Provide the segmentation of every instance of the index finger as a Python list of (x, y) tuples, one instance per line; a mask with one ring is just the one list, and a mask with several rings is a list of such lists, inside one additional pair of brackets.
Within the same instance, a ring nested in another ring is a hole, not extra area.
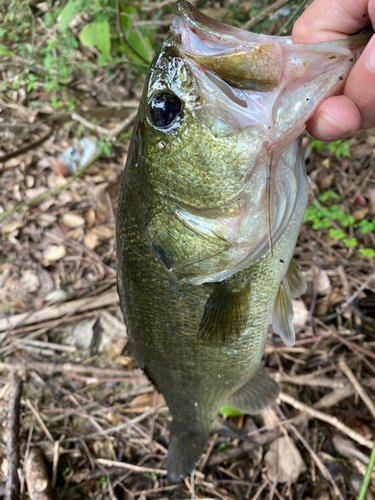
[(315, 0), (296, 22), (293, 29), (292, 36), (294, 43), (309, 43), (344, 38), (359, 31), (366, 26), (372, 21), (375, 25), (375, 0), (333, 0), (329, 1), (325, 0)]

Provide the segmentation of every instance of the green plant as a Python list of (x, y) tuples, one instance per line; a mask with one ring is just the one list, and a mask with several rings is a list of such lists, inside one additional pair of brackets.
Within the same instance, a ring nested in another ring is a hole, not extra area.
[[(354, 229), (360, 229), (363, 235), (375, 230), (375, 220), (370, 221), (365, 219), (357, 223), (354, 217), (343, 212), (337, 204), (332, 204), (329, 206), (324, 206), (331, 200), (337, 200), (341, 197), (333, 191), (326, 191), (319, 196), (306, 210), (304, 218), (304, 223), (311, 222), (313, 230), (327, 229), (330, 238), (340, 241), (348, 248), (353, 247), (358, 247), (358, 242), (356, 238), (350, 235)], [(375, 257), (375, 251), (371, 248), (364, 248), (359, 251), (365, 257)]]
[(234, 416), (238, 416), (242, 415), (242, 411), (241, 413), (240, 411), (235, 409), (224, 403), (221, 407), (219, 411), (221, 415), (230, 416), (230, 417)]
[(339, 140), (329, 143), (322, 142), (313, 138), (310, 142), (310, 147), (318, 152), (322, 152), (326, 149), (331, 153), (338, 159), (342, 156), (350, 158), (351, 155), (350, 150), (350, 141)]

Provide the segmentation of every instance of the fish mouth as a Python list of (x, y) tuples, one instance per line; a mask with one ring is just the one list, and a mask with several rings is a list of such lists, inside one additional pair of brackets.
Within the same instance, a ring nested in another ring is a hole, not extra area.
[(263, 35), (253, 34), (237, 28), (231, 27), (212, 19), (197, 10), (185, 0), (180, 0), (177, 4), (177, 15), (172, 23), (171, 30), (174, 41), (183, 55), (197, 64), (204, 70), (211, 70), (225, 82), (233, 88), (265, 92), (272, 91), (278, 86), (282, 76), (283, 59), (279, 45), (275, 41), (282, 43), (289, 43), (286, 38), (276, 37), (271, 44)]

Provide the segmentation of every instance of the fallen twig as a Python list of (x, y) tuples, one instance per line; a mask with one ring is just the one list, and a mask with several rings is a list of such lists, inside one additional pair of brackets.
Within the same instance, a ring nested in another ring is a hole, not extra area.
[[(54, 129), (54, 125), (53, 125), (48, 129), (47, 133), (32, 143), (27, 144), (27, 145), (15, 151), (13, 151), (4, 155), (0, 156), (0, 163), (3, 163), (7, 161), (23, 154), (29, 151), (30, 150), (34, 149), (44, 143), (51, 135)], [(0, 221), (2, 220), (0, 217)]]
[(138, 423), (155, 412), (156, 408), (154, 407), (146, 411), (140, 415), (126, 422), (102, 431), (96, 432), (86, 436), (86, 439), (91, 439), (96, 437), (109, 435), (123, 430), (127, 428), (131, 427), (137, 423)]
[(42, 451), (38, 448), (32, 448), (25, 462), (25, 471), (26, 479), (30, 500), (52, 500), (52, 491), (43, 455)]
[(342, 359), (339, 363), (340, 368), (344, 373), (352, 384), (355, 389), (363, 401), (366, 405), (375, 420), (375, 406), (374, 404), (361, 385), (358, 381), (353, 373), (349, 367)]
[(250, 30), (256, 26), (272, 14), (281, 8), (288, 3), (289, 3), (290, 0), (277, 0), (277, 1), (265, 9), (257, 15), (247, 21), (242, 27), (242, 29), (246, 30)]
[(51, 442), (54, 443), (54, 440), (51, 434), (43, 421), (41, 416), (37, 409), (36, 409), (28, 399), (26, 399), (26, 404), (35, 416), (37, 420), (41, 426), (46, 435)]
[(161, 475), (167, 475), (167, 471), (163, 469), (158, 469), (139, 466), (123, 462), (118, 462), (110, 460), (97, 458), (97, 462), (104, 466), (115, 467), (123, 469), (131, 470), (135, 472), (148, 473), (153, 473)]
[(300, 13), (308, 1), (309, 0), (302, 0), (301, 4), (296, 7), (295, 9), (288, 18), (284, 25), (282, 27), (277, 34), (277, 36), (280, 36), (285, 34), (285, 32), (297, 17)]
[[(15, 370), (19, 371), (32, 370), (49, 375), (60, 373), (79, 373), (90, 374), (94, 378), (118, 377), (124, 380), (134, 380), (135, 377), (128, 377), (125, 371), (120, 369), (102, 368), (69, 363), (58, 364), (56, 363), (47, 363), (31, 361), (20, 362), (15, 358), (10, 358), (9, 362), (4, 363), (0, 363), (0, 372), (4, 371)], [(135, 379), (138, 381), (139, 377)]]
[(125, 119), (116, 127), (112, 130), (110, 132), (107, 137), (106, 141), (109, 142), (118, 136), (122, 133), (133, 123), (136, 118), (138, 113), (138, 109), (137, 109), (132, 113)]
[(20, 483), (18, 475), (19, 461), (19, 439), (20, 417), (20, 401), (22, 389), (22, 380), (17, 374), (13, 373), (11, 382), (8, 421), (8, 432), (9, 432), (7, 444), (8, 475), (6, 485), (6, 500), (18, 500), (20, 497)]
[(95, 131), (96, 132), (101, 136), (105, 135), (106, 137), (110, 132), (110, 130), (106, 128), (100, 126), (100, 125), (93, 123), (76, 113), (72, 113), (71, 118), (84, 126), (86, 128), (91, 131)]
[(29, 313), (23, 313), (0, 319), (0, 331), (4, 331), (23, 325), (28, 325), (63, 317), (67, 314), (73, 314), (99, 308), (99, 307), (112, 306), (119, 303), (118, 292), (113, 289), (95, 297), (90, 297), (57, 305), (49, 306), (43, 309)]
[(305, 412), (313, 417), (328, 423), (335, 427), (342, 432), (358, 443), (371, 449), (373, 445), (372, 441), (365, 438), (355, 431), (351, 429), (340, 421), (335, 417), (324, 413), (309, 406), (302, 403), (288, 394), (281, 392), (279, 395), (279, 399), (284, 402), (292, 406), (297, 410)]

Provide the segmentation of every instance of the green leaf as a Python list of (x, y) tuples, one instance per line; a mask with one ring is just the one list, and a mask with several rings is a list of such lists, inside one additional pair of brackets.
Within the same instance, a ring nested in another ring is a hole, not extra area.
[(82, 44), (88, 47), (92, 47), (95, 46), (95, 34), (94, 23), (88, 23), (90, 24), (86, 24), (79, 34), (79, 38)]
[(60, 15), (59, 28), (63, 28), (69, 25), (79, 11), (78, 6), (78, 2), (75, 0), (69, 0), (68, 2), (63, 9)]
[(95, 22), (95, 29), (96, 45), (100, 53), (104, 56), (109, 60), (111, 59), (111, 47), (110, 28), (108, 20), (104, 20), (99, 22)]
[(0, 54), (10, 57), (14, 57), (16, 55), (4, 47), (0, 45)]
[(345, 245), (347, 248), (352, 247), (356, 247), (358, 244), (357, 239), (355, 237), (348, 239), (349, 238), (344, 238), (343, 241)]
[[(147, 61), (151, 62), (153, 55), (152, 47), (149, 39), (138, 32), (134, 30), (132, 30), (127, 39), (127, 41), (131, 47), (133, 47), (135, 51)], [(131, 49), (124, 45), (123, 49), (132, 61), (139, 63), (143, 63)]]
[(326, 143), (320, 141), (315, 139), (314, 139), (310, 141), (310, 147), (311, 149), (315, 149), (319, 152), (321, 152), (325, 149), (326, 145)]
[(334, 199), (338, 199), (341, 197), (335, 192), (330, 190), (323, 193), (319, 196), (319, 202), (320, 200), (323, 204), (324, 203), (330, 198)]
[(344, 238), (345, 238), (346, 235), (344, 231), (340, 229), (330, 229), (329, 234), (330, 237), (333, 238), (341, 240)]
[(221, 407), (219, 411), (221, 415), (230, 416), (239, 416), (243, 413), (235, 409), (224, 403)]
[(62, 471), (62, 476), (64, 477), (70, 473), (70, 469), (71, 468), (67, 467)]
[(226, 449), (227, 447), (227, 443), (225, 442), (223, 442), (219, 444), (217, 448), (217, 449), (221, 451)]
[(110, 51), (111, 47), (110, 28), (109, 24), (107, 20), (101, 21), (95, 21), (86, 25), (81, 31), (79, 35), (82, 44), (88, 47), (92, 47), (95, 46), (103, 56), (110, 60), (111, 56)]
[(366, 257), (375, 257), (375, 250), (371, 248), (365, 248), (360, 251), (363, 256)]

